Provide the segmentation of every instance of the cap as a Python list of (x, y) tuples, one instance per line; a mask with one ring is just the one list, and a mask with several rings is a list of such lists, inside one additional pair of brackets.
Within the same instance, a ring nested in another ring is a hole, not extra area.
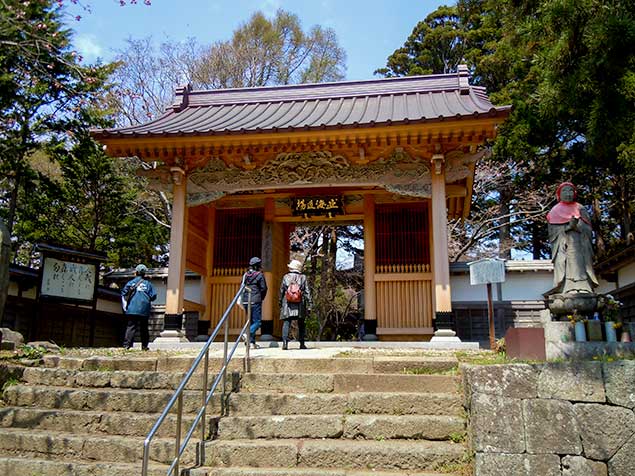
[(301, 262), (297, 260), (293, 259), (288, 265), (288, 268), (293, 271), (301, 271), (303, 266)]
[(147, 273), (148, 269), (144, 264), (140, 264), (136, 266), (135, 270), (136, 274), (143, 275), (144, 275)]
[(262, 261), (261, 260), (259, 257), (252, 257), (249, 262), (249, 266), (256, 266), (260, 265)]

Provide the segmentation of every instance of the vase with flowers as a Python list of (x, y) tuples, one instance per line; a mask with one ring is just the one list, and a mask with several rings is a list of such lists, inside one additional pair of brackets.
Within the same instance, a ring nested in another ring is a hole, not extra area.
[(604, 297), (604, 302), (602, 314), (604, 319), (605, 324), (606, 342), (617, 342), (617, 336), (616, 331), (622, 327), (622, 324), (619, 320), (619, 311), (622, 303), (609, 294)]
[(577, 311), (574, 311), (573, 314), (566, 315), (571, 324), (574, 328), (575, 341), (579, 342), (583, 342), (587, 341), (586, 333), (585, 324), (583, 317), (578, 314)]

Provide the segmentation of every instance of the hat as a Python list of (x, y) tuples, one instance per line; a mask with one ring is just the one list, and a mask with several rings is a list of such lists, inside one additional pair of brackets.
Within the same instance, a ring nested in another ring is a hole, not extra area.
[(147, 273), (148, 269), (144, 264), (140, 264), (136, 266), (135, 270), (136, 274), (140, 275), (144, 275)]
[(294, 271), (298, 271), (298, 272), (302, 270), (302, 264), (300, 261), (293, 259), (288, 265), (289, 270)]
[(259, 257), (252, 257), (249, 262), (249, 266), (256, 266), (260, 265), (262, 261), (261, 260)]

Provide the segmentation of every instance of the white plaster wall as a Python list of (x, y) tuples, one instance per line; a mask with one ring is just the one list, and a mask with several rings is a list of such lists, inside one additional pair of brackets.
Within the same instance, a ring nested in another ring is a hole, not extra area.
[(552, 272), (542, 271), (525, 271), (527, 272), (512, 273), (508, 272), (506, 275), (506, 280), (502, 285), (502, 293), (501, 300), (507, 301), (526, 300), (537, 300), (539, 301), (544, 299), (543, 294), (547, 291), (553, 288), (553, 276)]
[(618, 278), (619, 286), (622, 287), (635, 283), (635, 263), (632, 263), (618, 270)]
[[(203, 303), (203, 297), (201, 289), (202, 287), (202, 279), (186, 279), (185, 282), (184, 295), (184, 299), (190, 301), (201, 304)], [(162, 279), (158, 280), (153, 280), (152, 283), (157, 293), (157, 298), (153, 303), (154, 306), (161, 305), (165, 305), (166, 299), (166, 284), (165, 280)]]
[[(500, 285), (502, 291), (501, 296), (499, 296), (497, 283), (492, 285), (493, 300), (518, 301), (522, 301), (526, 300), (533, 301), (539, 301), (544, 299), (543, 294), (553, 287), (553, 276), (551, 272), (544, 271), (506, 272), (506, 281)], [(486, 301), (487, 297), (486, 285), (470, 285), (470, 281), (469, 274), (451, 275), (452, 298), (452, 302), (480, 301)]]
[(599, 279), (599, 284), (598, 288), (595, 289), (595, 292), (599, 294), (604, 294), (609, 293), (615, 290), (616, 288), (616, 283), (607, 281), (602, 279)]

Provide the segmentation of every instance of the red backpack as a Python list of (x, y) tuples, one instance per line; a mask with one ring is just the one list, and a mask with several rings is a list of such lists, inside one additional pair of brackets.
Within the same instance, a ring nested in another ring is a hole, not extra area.
[(298, 303), (302, 301), (302, 294), (301, 289), (298, 283), (294, 281), (289, 284), (285, 293), (285, 297), (287, 302), (294, 303)]

